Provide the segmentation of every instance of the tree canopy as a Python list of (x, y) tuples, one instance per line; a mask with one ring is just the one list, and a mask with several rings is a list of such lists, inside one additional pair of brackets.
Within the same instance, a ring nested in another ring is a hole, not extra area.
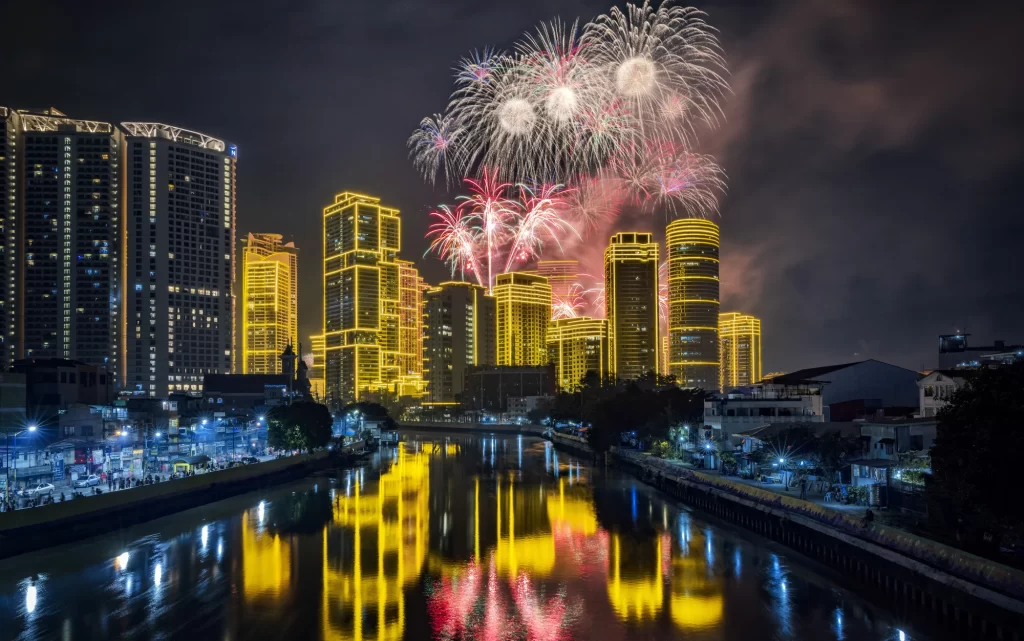
[(268, 445), (278, 449), (300, 449), (309, 450), (327, 445), (332, 437), (332, 426), (333, 420), (330, 412), (326, 406), (312, 401), (297, 401), (290, 404), (273, 407), (267, 414), (268, 430)]
[(969, 548), (972, 544), (997, 544), (1005, 535), (1024, 535), (1024, 510), (1020, 510), (1020, 498), (1024, 485), (1024, 478), (1016, 470), (1024, 443), (1024, 361), (1012, 365), (991, 369), (982, 369), (971, 375), (938, 415), (937, 438), (931, 451), (932, 477), (928, 484), (931, 503), (929, 514), (935, 526), (955, 533)]

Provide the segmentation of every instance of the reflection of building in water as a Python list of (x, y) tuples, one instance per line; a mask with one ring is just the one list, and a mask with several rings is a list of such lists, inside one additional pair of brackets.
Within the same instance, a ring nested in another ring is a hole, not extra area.
[(365, 492), (360, 482), (354, 481), (349, 491), (337, 498), (334, 508), (334, 525), (324, 530), (322, 630), (324, 639), (388, 639), (396, 641), (403, 637), (405, 616), (404, 588), (418, 580), (426, 557), (429, 534), (429, 444), (424, 444), (421, 452), (401, 447), (390, 471), (381, 475), (376, 494)]
[(607, 592), (613, 609), (619, 619), (645, 621), (654, 619), (663, 608), (664, 597), (663, 560), (666, 556), (669, 540), (667, 535), (641, 542), (613, 533), (611, 540), (609, 571), (607, 579)]
[(707, 568), (709, 562), (707, 556), (713, 553), (710, 543), (704, 534), (688, 538), (683, 544), (680, 556), (673, 558), (670, 603), (670, 611), (671, 617), (676, 626), (683, 630), (691, 630), (707, 628), (717, 625), (721, 621), (723, 610), (722, 586), (719, 578), (713, 577), (709, 578)]
[(242, 518), (243, 594), (247, 600), (262, 596), (274, 596), (280, 593), (282, 589), (290, 583), (291, 568), (289, 543), (277, 535), (272, 535), (250, 523), (249, 512), (244, 512)]
[(576, 485), (567, 487), (566, 478), (562, 477), (559, 481), (558, 493), (550, 492), (547, 498), (547, 512), (549, 521), (553, 530), (557, 532), (564, 528), (578, 535), (591, 536), (597, 533), (598, 527), (597, 515), (590, 490), (585, 486)]
[(498, 573), (506, 577), (516, 577), (521, 570), (529, 573), (536, 578), (549, 576), (553, 570), (555, 559), (554, 539), (547, 521), (543, 495), (536, 492), (516, 491), (514, 480), (510, 478), (504, 491), (502, 479), (498, 478), (496, 487), (497, 537), (495, 556)]

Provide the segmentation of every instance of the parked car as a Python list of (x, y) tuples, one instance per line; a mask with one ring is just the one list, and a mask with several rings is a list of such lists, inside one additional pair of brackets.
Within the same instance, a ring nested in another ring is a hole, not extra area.
[(100, 476), (93, 474), (83, 477), (79, 477), (73, 484), (73, 488), (85, 488), (99, 485), (101, 481)]
[(47, 483), (40, 483), (33, 487), (26, 488), (23, 493), (24, 497), (32, 498), (52, 495), (54, 488), (53, 484)]
[(241, 458), (241, 463), (246, 464), (252, 464), (259, 463), (259, 459), (255, 457), (249, 456)]

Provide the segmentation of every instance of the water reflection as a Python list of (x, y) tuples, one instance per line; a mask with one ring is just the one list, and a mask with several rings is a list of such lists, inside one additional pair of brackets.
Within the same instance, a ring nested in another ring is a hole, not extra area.
[(908, 641), (911, 635), (884, 615), (760, 542), (708, 524), (670, 500), (631, 479), (588, 466), (534, 438), (451, 438), (414, 439), (386, 452), (370, 466), (268, 492), (239, 497), (60, 552), (26, 556), (0, 565), (0, 620), (13, 622), (11, 636), (29, 639), (99, 639), (125, 637), (203, 640), (304, 638), (329, 640), (478, 639), (489, 641), (563, 641), (591, 639), (812, 639)]

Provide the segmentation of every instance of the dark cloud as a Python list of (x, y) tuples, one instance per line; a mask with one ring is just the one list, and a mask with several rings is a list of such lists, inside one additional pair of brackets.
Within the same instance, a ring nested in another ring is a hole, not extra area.
[[(722, 207), (724, 304), (764, 317), (766, 367), (786, 370), (864, 356), (918, 368), (934, 365), (935, 334), (965, 325), (980, 338), (1024, 339), (1020, 206), (1024, 128), (1021, 74), (1012, 66), (1023, 57), (1018, 35), (1024, 21), (1019, 3), (962, 5), (939, 2), (805, 0), (754, 4), (726, 1), (703, 5), (725, 44), (734, 93), (726, 104), (727, 122), (702, 138), (729, 174), (729, 190)], [(9, 12), (10, 24), (22, 24), (0, 43), (4, 104), (60, 107), (74, 116), (113, 120), (159, 120), (222, 136), (240, 145), (240, 231), (276, 231), (291, 235), (301, 248), (300, 322), (305, 335), (316, 331), (320, 322), (321, 209), (338, 190), (355, 189), (379, 194), (403, 210), (405, 256), (417, 259), (430, 282), (444, 277), (443, 265), (423, 260), (426, 209), (449, 196), (424, 185), (406, 159), (405, 140), (420, 118), (445, 106), (453, 62), (472, 48), (510, 45), (525, 29), (554, 16), (587, 20), (607, 9), (607, 1), (444, 2), (182, 0), (175, 3), (19, 3)], [(664, 216), (626, 218), (617, 225), (663, 230)], [(591, 238), (584, 257), (599, 256), (603, 239)]]

